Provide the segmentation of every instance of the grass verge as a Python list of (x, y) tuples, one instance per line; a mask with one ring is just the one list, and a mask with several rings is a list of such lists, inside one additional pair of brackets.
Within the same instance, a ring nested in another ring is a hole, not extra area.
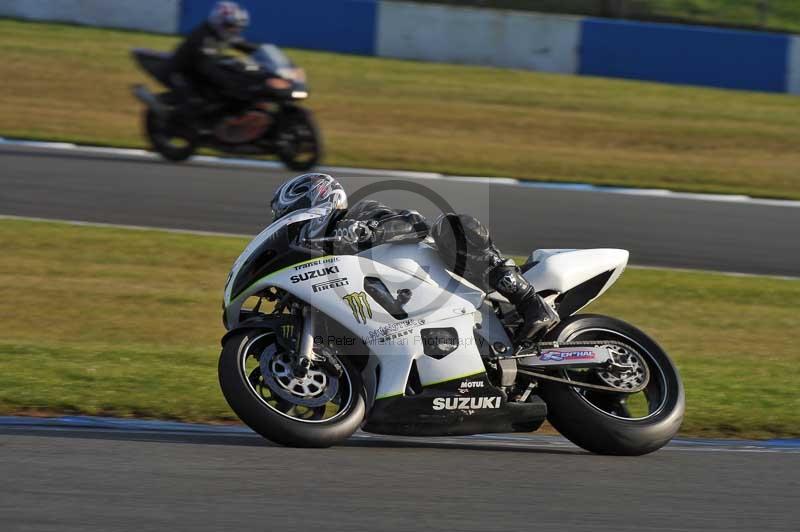
[[(800, 105), (794, 96), (728, 91), (498, 69), (402, 61), (293, 50), (291, 56), (308, 70), (313, 91), (308, 104), (317, 113), (326, 139), (329, 164), (423, 170), (472, 175), (499, 175), (550, 181), (566, 181), (641, 187), (663, 187), (686, 191), (732, 193), (800, 199)], [(144, 147), (139, 124), (140, 106), (130, 94), (129, 85), (146, 80), (127, 56), (129, 48), (137, 46), (169, 50), (177, 41), (173, 37), (60, 25), (0, 20), (0, 43), (5, 55), (0, 67), (0, 99), (0, 135), (119, 146)]]
[[(216, 379), (216, 363), (219, 350), (221, 289), (230, 265), (246, 243), (243, 239), (108, 228), (78, 227), (66, 224), (0, 220), (0, 248), (7, 250), (0, 264), (0, 299), (6, 302), (0, 311), (0, 413), (60, 412), (161, 418), (194, 421), (231, 421), (235, 419), (222, 398)], [(610, 314), (632, 322), (657, 338), (675, 359), (685, 381), (688, 406), (682, 434), (696, 436), (751, 437), (800, 437), (800, 398), (797, 394), (800, 334), (800, 282), (783, 280), (661, 270), (631, 270), (589, 311)]]

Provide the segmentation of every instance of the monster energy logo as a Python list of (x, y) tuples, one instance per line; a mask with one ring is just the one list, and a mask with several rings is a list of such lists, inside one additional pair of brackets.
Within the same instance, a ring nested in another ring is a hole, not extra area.
[(281, 325), (281, 329), (282, 335), (286, 338), (290, 338), (293, 332), (294, 326), (290, 324), (286, 324), (288, 325)]
[(357, 322), (367, 324), (367, 317), (372, 318), (372, 313), (370, 305), (365, 292), (361, 291), (362, 292), (356, 292), (345, 295), (343, 298), (349, 305), (354, 317)]

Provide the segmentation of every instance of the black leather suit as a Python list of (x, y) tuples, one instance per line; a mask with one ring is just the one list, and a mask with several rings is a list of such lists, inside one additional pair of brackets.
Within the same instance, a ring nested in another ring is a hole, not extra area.
[[(226, 50), (232, 48), (249, 54), (258, 48), (257, 44), (250, 43), (239, 37), (232, 39), (223, 39), (211, 25), (206, 22), (194, 29), (176, 49), (171, 60), (171, 71), (180, 75), (179, 77), (172, 76), (173, 81), (181, 88), (191, 92), (197, 91), (204, 87), (209, 86), (224, 92), (233, 93), (238, 87), (237, 80), (232, 80), (228, 72), (219, 66), (220, 59), (224, 57)], [(185, 83), (185, 87), (180, 87), (181, 83)]]
[(360, 222), (368, 227), (368, 232), (358, 231), (358, 239), (343, 239), (325, 251), (336, 254), (350, 254), (359, 252), (381, 244), (420, 241), (431, 235), (446, 266), (451, 270), (487, 292), (495, 290), (515, 306), (522, 320), (515, 333), (516, 340), (520, 341), (535, 337), (553, 326), (558, 320), (558, 316), (536, 293), (534, 288), (525, 278), (512, 260), (503, 257), (493, 243), (488, 230), (478, 219), (468, 215), (450, 213), (441, 215), (431, 226), (417, 211), (397, 210), (372, 200), (362, 200), (346, 211), (339, 212), (326, 222), (315, 228), (309, 223), (304, 229), (306, 238), (324, 234), (328, 236), (351, 235), (354, 222)]
[(348, 210), (335, 222), (334, 226), (341, 226), (352, 220), (366, 223), (372, 233), (367, 241), (356, 244), (338, 246), (337, 253), (358, 252), (384, 243), (421, 241), (430, 235), (434, 240), (441, 256), (448, 268), (483, 289), (498, 289), (498, 266), (504, 266), (506, 262), (492, 242), (488, 229), (477, 219), (468, 215), (450, 213), (441, 216), (431, 225), (416, 211), (393, 209), (379, 202), (371, 200), (362, 200)]

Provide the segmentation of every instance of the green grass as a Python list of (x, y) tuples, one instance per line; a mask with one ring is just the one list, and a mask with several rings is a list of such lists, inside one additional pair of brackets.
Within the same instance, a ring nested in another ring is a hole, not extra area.
[[(207, 421), (234, 421), (216, 382), (216, 363), (219, 350), (221, 293), (228, 269), (246, 243), (243, 239), (16, 221), (0, 220), (0, 248), (6, 250), (0, 265), (0, 327), (0, 413), (81, 413)], [(588, 310), (629, 320), (657, 338), (677, 362), (687, 389), (687, 416), (681, 433), (694, 436), (800, 437), (800, 397), (797, 393), (800, 362), (800, 311), (800, 282), (766, 278), (736, 277), (717, 274), (635, 269), (627, 272), (610, 292)]]
[(616, 17), (648, 21), (662, 21), (759, 29), (800, 33), (800, 4), (795, 0), (624, 0), (613, 3), (606, 0), (414, 0), (423, 3), (469, 5), (479, 7), (491, 7), (505, 9), (519, 9), (536, 11), (582, 15)]
[[(642, 187), (662, 187), (689, 191), (735, 193), (800, 199), (800, 99), (792, 96), (707, 89), (498, 69), (422, 63), (293, 50), (290, 55), (308, 70), (313, 93), (308, 105), (317, 113), (325, 137), (329, 164), (424, 170), (466, 175), (499, 175), (550, 181), (567, 181)], [(0, 20), (0, 45), (3, 50), (0, 91), (0, 135), (135, 147), (144, 146), (139, 123), (140, 106), (129, 93), (129, 85), (146, 80), (127, 57), (133, 45), (169, 50), (176, 42), (175, 38), (127, 32)]]
[(733, 26), (800, 33), (800, 3), (794, 0), (635, 0), (632, 18), (642, 15), (648, 18), (658, 20), (666, 19), (671, 21)]

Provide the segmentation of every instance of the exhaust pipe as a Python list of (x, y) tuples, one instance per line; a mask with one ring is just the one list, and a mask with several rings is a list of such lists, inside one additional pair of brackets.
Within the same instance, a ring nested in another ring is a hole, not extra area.
[(134, 85), (132, 91), (134, 96), (159, 116), (164, 117), (168, 115), (170, 110), (168, 106), (164, 105), (145, 85)]

